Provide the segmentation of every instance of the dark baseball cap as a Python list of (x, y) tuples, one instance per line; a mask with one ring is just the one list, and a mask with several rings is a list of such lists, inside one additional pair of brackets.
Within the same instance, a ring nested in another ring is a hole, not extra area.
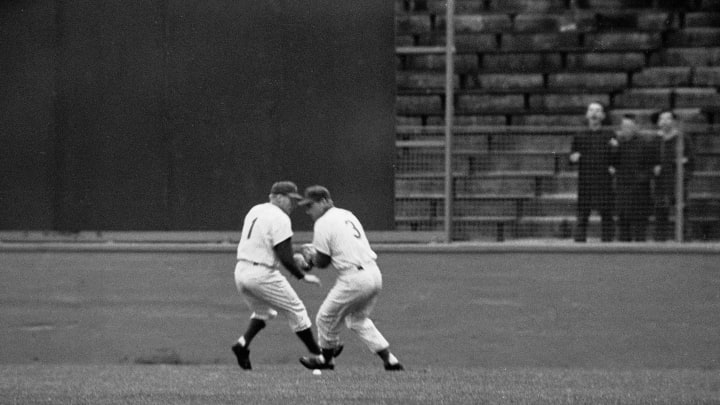
[(298, 192), (297, 186), (293, 182), (289, 181), (279, 181), (272, 185), (270, 193), (273, 194), (281, 194), (297, 200), (302, 200), (303, 198)]
[(306, 188), (304, 192), (304, 197), (299, 203), (299, 205), (308, 205), (314, 202), (318, 202), (324, 199), (330, 200), (331, 198), (330, 193), (327, 188), (319, 185), (314, 185)]

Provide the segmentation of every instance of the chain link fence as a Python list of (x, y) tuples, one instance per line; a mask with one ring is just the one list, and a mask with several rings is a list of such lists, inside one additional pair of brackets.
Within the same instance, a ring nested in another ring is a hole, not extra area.
[[(578, 239), (578, 164), (570, 161), (574, 138), (587, 133), (584, 127), (469, 127), (455, 129), (452, 139), (452, 190), (446, 190), (445, 141), (442, 127), (409, 126), (398, 129), (396, 167), (396, 229), (404, 231), (447, 231), (445, 220), (451, 219), (450, 240), (485, 240), (502, 241), (524, 239)], [(661, 151), (659, 135), (655, 129), (643, 128), (636, 134), (643, 139), (639, 149), (623, 140), (612, 148), (611, 165), (618, 171), (612, 174), (607, 199), (611, 214), (611, 241), (627, 240), (625, 228), (627, 213), (631, 213), (630, 223), (641, 224), (629, 240), (676, 240), (691, 241), (720, 239), (720, 138), (716, 134), (718, 128), (705, 125), (685, 130), (688, 148), (694, 151), (693, 166), (683, 178), (686, 185), (676, 188), (677, 175), (666, 173), (672, 165), (663, 165), (661, 153), (674, 159), (677, 151)], [(586, 241), (603, 240), (600, 212), (593, 205), (587, 226)], [(647, 191), (629, 188), (623, 179), (647, 169)], [(662, 213), (666, 213), (668, 226), (663, 236), (658, 233)], [(451, 214), (446, 216), (446, 198), (451, 198)], [(646, 204), (636, 204), (646, 191), (648, 200)], [(616, 126), (607, 131), (619, 139)], [(677, 210), (676, 201), (678, 197), (685, 207)], [(682, 224), (681, 233), (676, 233), (678, 220)], [(665, 173), (656, 173), (660, 165)], [(677, 196), (678, 190), (686, 195)]]

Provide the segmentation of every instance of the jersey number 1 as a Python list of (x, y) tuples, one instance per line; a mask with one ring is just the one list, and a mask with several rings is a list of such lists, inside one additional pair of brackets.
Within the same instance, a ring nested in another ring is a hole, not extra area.
[(250, 227), (248, 231), (246, 239), (250, 239), (254, 225), (258, 218), (256, 217), (252, 222)]

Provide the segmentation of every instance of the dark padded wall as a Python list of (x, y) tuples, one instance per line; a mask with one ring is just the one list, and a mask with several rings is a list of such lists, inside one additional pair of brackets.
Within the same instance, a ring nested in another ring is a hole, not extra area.
[(167, 158), (165, 148), (163, 88), (164, 84), (162, 9), (157, 2), (129, 1), (90, 2), (58, 1), (57, 26), (59, 48), (56, 85), (58, 93), (56, 105), (58, 176), (57, 226), (62, 229), (164, 229), (168, 220), (165, 208)]
[(50, 2), (29, 1), (0, 1), (0, 229), (48, 229), (52, 227), (52, 207), (53, 189), (51, 180), (53, 149), (53, 134), (54, 31), (54, 5)]
[[(265, 200), (273, 180), (294, 179), (301, 187), (318, 182), (330, 187), (338, 204), (355, 211), (369, 229), (393, 228), (394, 87), (393, 3), (380, 0), (359, 3), (324, 1), (305, 3), (289, 1), (151, 1), (68, 2), (59, 0), (44, 9), (44, 30), (51, 45), (49, 76), (33, 93), (36, 98), (54, 94), (42, 109), (41, 122), (25, 121), (25, 125), (51, 129), (30, 138), (43, 140), (52, 157), (47, 160), (48, 171), (23, 171), (11, 181), (19, 185), (44, 176), (43, 188), (33, 191), (41, 200), (27, 210), (52, 212), (33, 224), (25, 214), (13, 224), (2, 218), (2, 228), (194, 230), (207, 229), (237, 229), (247, 208)], [(27, 137), (26, 128), (1, 124), (0, 131), (13, 133), (9, 139)], [(21, 10), (3, 5), (2, 22), (15, 19)], [(36, 54), (33, 49), (10, 49), (23, 59)], [(303, 215), (295, 214), (299, 229), (310, 227)], [(3, 109), (24, 112), (29, 108), (7, 105)], [(18, 72), (23, 66), (3, 66), (3, 71)], [(3, 198), (3, 208), (21, 210)]]
[[(184, 223), (199, 227), (215, 228), (240, 223), (245, 212), (252, 204), (266, 200), (270, 184), (277, 179), (292, 179), (301, 187), (318, 182), (327, 184), (337, 195), (338, 203), (355, 210), (372, 228), (385, 229), (392, 227), (393, 213), (394, 101), (394, 10), (392, 4), (381, 0), (360, 3), (326, 0), (313, 2), (279, 1), (247, 2), (209, 2), (200, 7), (188, 2), (173, 2), (168, 10), (170, 85), (171, 126), (170, 132), (175, 138), (173, 194), (183, 198), (172, 198), (173, 208)], [(293, 215), (302, 227), (308, 227), (304, 215)], [(374, 205), (364, 204), (370, 194), (376, 196)]]

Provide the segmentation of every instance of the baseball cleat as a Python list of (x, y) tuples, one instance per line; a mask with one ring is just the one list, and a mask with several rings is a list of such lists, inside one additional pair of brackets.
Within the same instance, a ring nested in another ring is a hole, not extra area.
[(231, 348), (237, 359), (238, 364), (242, 369), (247, 370), (251, 370), (252, 368), (251, 363), (249, 357), (249, 350), (243, 346), (239, 343), (235, 343)]
[(299, 360), (302, 365), (309, 369), (314, 370), (323, 369), (334, 370), (334, 363), (328, 362), (322, 362), (316, 357), (312, 357), (303, 356)]
[(322, 347), (321, 352), (323, 356), (326, 361), (327, 362), (331, 361), (331, 359), (338, 357), (342, 352), (344, 348), (344, 345), (339, 345), (336, 347), (328, 349), (323, 348)]
[(391, 363), (386, 363), (384, 366), (385, 370), (390, 371), (402, 371), (405, 369), (404, 368), (401, 363), (389, 364)]

